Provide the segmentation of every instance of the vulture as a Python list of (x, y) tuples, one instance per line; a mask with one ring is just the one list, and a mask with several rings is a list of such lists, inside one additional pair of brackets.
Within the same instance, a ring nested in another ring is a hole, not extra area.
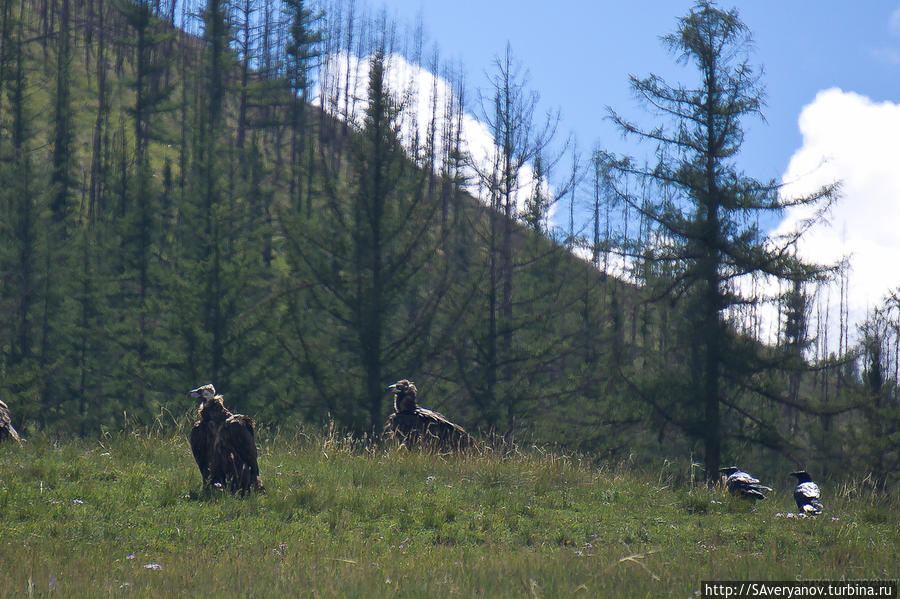
[(820, 490), (818, 486), (812, 479), (809, 473), (805, 471), (797, 471), (790, 474), (797, 478), (798, 483), (794, 490), (794, 498), (800, 512), (805, 515), (817, 515), (821, 514), (824, 508), (820, 500)]
[(417, 406), (417, 388), (413, 382), (403, 379), (387, 387), (394, 392), (394, 411), (389, 417), (384, 427), (384, 438), (397, 438), (409, 447), (415, 446), (434, 447), (441, 451), (451, 451), (465, 449), (474, 445), (472, 437), (460, 426), (447, 420), (442, 414)]
[(720, 472), (726, 477), (725, 483), (727, 490), (733, 494), (746, 498), (755, 499), (766, 499), (765, 492), (772, 491), (772, 488), (761, 484), (759, 480), (748, 473), (740, 470), (736, 467), (733, 466), (720, 468)]
[(217, 395), (213, 384), (208, 384), (189, 391), (189, 397), (200, 400), (199, 419), (193, 426), (190, 435), (191, 449), (201, 473), (204, 489), (217, 486), (227, 488), (233, 493), (240, 492), (241, 496), (252, 490), (265, 491), (259, 476), (253, 419), (241, 414), (233, 414), (225, 408), (222, 395)]
[(0, 443), (10, 437), (17, 442), (21, 439), (13, 426), (11, 420), (10, 412), (7, 405), (0, 399)]

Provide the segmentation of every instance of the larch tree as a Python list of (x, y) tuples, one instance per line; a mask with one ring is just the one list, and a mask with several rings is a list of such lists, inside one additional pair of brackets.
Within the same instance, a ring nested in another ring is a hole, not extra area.
[[(494, 148), (486, 162), (474, 160), (470, 163), (489, 208), (484, 232), (486, 280), (478, 285), (484, 307), (477, 317), (487, 321), (471, 324), (474, 334), (459, 341), (470, 346), (475, 367), (468, 373), (460, 373), (469, 381), (466, 385), (488, 428), (500, 426), (511, 429), (521, 415), (516, 405), (526, 387), (536, 388), (527, 382), (539, 361), (537, 346), (525, 347), (523, 333), (530, 328), (533, 332), (549, 321), (534, 302), (545, 293), (537, 287), (519, 288), (520, 284), (547, 258), (552, 258), (553, 248), (533, 245), (526, 249), (522, 243), (522, 224), (532, 223), (537, 230), (554, 199), (548, 196), (545, 181), (546, 173), (557, 159), (547, 159), (559, 116), (551, 115), (541, 122), (536, 115), (540, 95), (529, 87), (528, 73), (507, 44), (504, 54), (496, 58), (488, 92), (481, 99), (481, 117), (494, 141)], [(551, 343), (550, 339), (531, 338), (538, 343)], [(526, 201), (530, 185), (536, 192)], [(540, 282), (551, 284), (552, 278), (544, 277)]]
[[(737, 333), (733, 317), (736, 307), (763, 300), (741, 291), (741, 280), (755, 274), (774, 280), (808, 281), (827, 275), (829, 267), (806, 263), (790, 250), (806, 228), (777, 239), (767, 237), (757, 224), (762, 213), (777, 214), (791, 206), (824, 207), (836, 196), (837, 185), (828, 186), (805, 198), (785, 198), (774, 181), (762, 182), (742, 173), (735, 162), (744, 140), (744, 120), (762, 115), (763, 95), (759, 71), (750, 65), (751, 35), (735, 10), (723, 10), (710, 0), (699, 0), (678, 23), (677, 30), (662, 40), (680, 62), (695, 68), (699, 77), (696, 87), (668, 83), (655, 74), (643, 79), (631, 76), (631, 84), (637, 96), (665, 122), (651, 128), (640, 127), (611, 110), (611, 118), (628, 135), (656, 144), (659, 160), (652, 168), (637, 168), (630, 160), (617, 163), (624, 174), (640, 176), (665, 189), (664, 200), (649, 206), (620, 189), (619, 194), (656, 223), (659, 230), (652, 258), (668, 267), (655, 293), (680, 301), (684, 311), (682, 334), (689, 351), (659, 372), (659, 384), (647, 383), (642, 394), (666, 419), (679, 425), (689, 437), (702, 440), (707, 480), (717, 480), (724, 436), (730, 435), (778, 448), (783, 439), (775, 439), (767, 420), (752, 408), (748, 396), (770, 403), (779, 401), (780, 395), (758, 383), (759, 373), (773, 367), (758, 344)], [(727, 415), (739, 430), (723, 430)]]
[(226, 88), (232, 56), (229, 51), (231, 35), (231, 24), (228, 19), (228, 2), (224, 0), (208, 0), (203, 14), (205, 51), (204, 78), (204, 91), (201, 114), (204, 118), (200, 125), (202, 138), (199, 170), (202, 174), (200, 183), (204, 200), (204, 225), (205, 230), (203, 259), (206, 272), (204, 306), (206, 331), (210, 336), (210, 369), (213, 380), (221, 381), (225, 367), (225, 352), (226, 322), (223, 295), (225, 285), (223, 235), (221, 228), (224, 220), (220, 217), (223, 196), (221, 164), (228, 164), (222, 153), (226, 144), (224, 122)]
[[(302, 195), (305, 181), (307, 191), (305, 209), (308, 217), (312, 210), (311, 185), (313, 160), (311, 144), (312, 138), (306, 134), (307, 122), (307, 105), (310, 100), (310, 92), (314, 82), (313, 77), (323, 51), (322, 47), (323, 35), (321, 24), (324, 15), (309, 8), (309, 2), (302, 0), (285, 0), (284, 7), (285, 13), (289, 20), (289, 36), (286, 48), (287, 58), (286, 64), (288, 84), (292, 93), (290, 106), (291, 136), (291, 175), (290, 190), (298, 211), (302, 209)], [(304, 156), (308, 156), (308, 160), (304, 163)]]
[(0, 179), (6, 182), (0, 192), (0, 208), (5, 216), (0, 222), (0, 280), (0, 318), (4, 321), (0, 366), (4, 373), (0, 392), (29, 400), (29, 407), (22, 416), (37, 418), (38, 414), (37, 404), (43, 386), (41, 378), (33, 373), (41, 371), (39, 362), (41, 307), (45, 273), (42, 267), (48, 247), (47, 232), (51, 227), (48, 206), (48, 192), (40, 163), (34, 158), (36, 120), (27, 100), (31, 90), (25, 68), (26, 40), (24, 4), (20, 4), (18, 12), (10, 8), (5, 14), (10, 20), (3, 24), (4, 34), (3, 58), (8, 62), (5, 68), (7, 75), (8, 112), (1, 131), (5, 160), (0, 161)]
[[(318, 316), (314, 319), (306, 318), (305, 331), (299, 329), (294, 337), (281, 336), (287, 352), (298, 356), (324, 399), (329, 395), (352, 397), (352, 405), (328, 405), (329, 410), (340, 422), (368, 432), (382, 424), (388, 404), (384, 386), (401, 376), (397, 373), (414, 371), (424, 355), (433, 350), (427, 346), (451, 273), (440, 249), (439, 202), (427, 202), (426, 175), (415, 168), (402, 146), (398, 121), (399, 106), (386, 81), (386, 56), (378, 50), (369, 63), (368, 102), (361, 126), (351, 139), (347, 161), (348, 177), (336, 172), (325, 172), (325, 205), (314, 212), (312, 222), (295, 213), (279, 215), (288, 245), (288, 258), (295, 272), (292, 280), (297, 290), (307, 286), (307, 304)], [(340, 380), (329, 382), (328, 371), (342, 372)], [(320, 356), (329, 356), (331, 364), (322, 364)], [(305, 317), (302, 312), (292, 311), (295, 318)], [(310, 346), (317, 341), (323, 344), (320, 348)], [(325, 387), (336, 382), (336, 390)]]

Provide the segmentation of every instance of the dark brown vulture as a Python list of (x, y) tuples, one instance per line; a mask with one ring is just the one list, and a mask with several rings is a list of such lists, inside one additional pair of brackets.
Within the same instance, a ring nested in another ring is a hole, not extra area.
[(232, 414), (224, 407), (222, 395), (217, 395), (213, 384), (208, 384), (188, 392), (191, 398), (200, 399), (199, 416), (190, 433), (190, 442), (193, 454), (201, 473), (204, 489), (217, 486), (228, 489), (233, 493), (240, 492), (242, 496), (251, 490), (265, 491), (259, 477), (253, 419), (241, 414)]
[(4, 441), (8, 438), (11, 438), (16, 441), (20, 441), (20, 437), (12, 424), (9, 410), (7, 405), (0, 399), (0, 442)]
[(417, 406), (417, 388), (413, 382), (403, 379), (389, 386), (394, 393), (394, 411), (389, 417), (384, 427), (384, 439), (398, 439), (408, 447), (429, 447), (444, 451), (455, 451), (469, 448), (474, 445), (472, 437), (460, 426), (451, 422), (438, 413)]

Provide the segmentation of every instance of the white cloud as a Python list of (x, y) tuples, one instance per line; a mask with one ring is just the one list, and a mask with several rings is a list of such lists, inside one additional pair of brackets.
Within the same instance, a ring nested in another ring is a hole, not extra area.
[[(856, 324), (864, 319), (868, 310), (879, 304), (886, 293), (900, 285), (900, 140), (900, 104), (874, 101), (862, 95), (834, 88), (822, 91), (800, 112), (799, 125), (803, 140), (801, 148), (795, 152), (783, 177), (786, 197), (804, 195), (834, 181), (841, 181), (841, 196), (831, 210), (829, 223), (818, 225), (804, 236), (798, 247), (801, 256), (816, 262), (835, 262), (848, 255), (850, 259), (848, 310), (852, 337)], [(790, 230), (811, 213), (807, 210), (795, 209), (788, 213), (774, 234)], [(836, 350), (839, 292), (831, 291), (829, 309), (833, 323), (829, 337), (834, 341), (829, 349)]]
[[(401, 132), (407, 146), (412, 151), (412, 140), (417, 138), (420, 146), (424, 145), (429, 125), (434, 117), (437, 124), (436, 155), (442, 155), (446, 143), (442, 131), (442, 124), (447, 116), (452, 102), (456, 107), (453, 85), (450, 81), (408, 61), (398, 53), (386, 56), (385, 79), (387, 87), (403, 108), (400, 118)], [(339, 118), (361, 124), (367, 104), (368, 75), (371, 57), (360, 58), (341, 52), (327, 57), (313, 103), (324, 106), (326, 111)], [(469, 113), (464, 113), (461, 123), (463, 149), (469, 154), (472, 163), (487, 173), (497, 147), (487, 126)], [(524, 165), (519, 176), (519, 190), (515, 195), (520, 214), (525, 200), (532, 192), (534, 184), (532, 166)], [(476, 173), (471, 169), (465, 174), (470, 181), (477, 181)], [(474, 185), (468, 190), (477, 196), (480, 190)], [(342, 95), (349, 82), (350, 96)], [(549, 196), (553, 189), (546, 189)]]
[(889, 17), (888, 22), (888, 30), (891, 34), (896, 36), (900, 36), (900, 8), (893, 11)]

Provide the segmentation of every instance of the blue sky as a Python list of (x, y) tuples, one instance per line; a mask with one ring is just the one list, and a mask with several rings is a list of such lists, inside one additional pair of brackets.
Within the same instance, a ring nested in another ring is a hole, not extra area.
[[(753, 63), (763, 68), (762, 82), (766, 91), (765, 122), (749, 121), (738, 165), (748, 176), (791, 182), (787, 190), (800, 195), (835, 180), (843, 181), (843, 196), (831, 211), (829, 223), (811, 232), (799, 248), (802, 255), (819, 262), (850, 257), (849, 308), (851, 320), (858, 322), (890, 291), (900, 287), (900, 166), (900, 21), (900, 1), (792, 0), (746, 0), (718, 3), (721, 8), (736, 7), (755, 40)], [(515, 55), (529, 71), (531, 88), (540, 92), (542, 108), (561, 111), (560, 136), (574, 135), (583, 154), (595, 148), (641, 156), (640, 151), (627, 145), (606, 117), (608, 105), (641, 125), (655, 125), (654, 117), (641, 109), (629, 89), (628, 76), (660, 75), (671, 83), (689, 82), (692, 72), (678, 65), (659, 40), (674, 30), (677, 18), (686, 14), (695, 2), (686, 0), (547, 1), (527, 0), (387, 0), (384, 7), (400, 24), (411, 26), (420, 18), (426, 34), (426, 48), (436, 43), (443, 60), (460, 61), (466, 73), (470, 111), (477, 113), (475, 91), (487, 89), (487, 74), (509, 41)], [(820, 299), (837, 322), (838, 290), (821, 292)], [(806, 216), (795, 212), (771, 227), (785, 229)], [(832, 338), (828, 350), (837, 348)]]
[[(530, 73), (532, 87), (540, 93), (544, 108), (559, 108), (562, 118), (561, 133), (574, 132), (582, 149), (598, 145), (611, 150), (621, 145), (617, 131), (605, 120), (606, 105), (641, 118), (628, 86), (628, 76), (656, 73), (676, 82), (686, 75), (660, 43), (659, 37), (674, 30), (677, 18), (686, 14), (694, 2), (681, 0), (628, 0), (606, 1), (556, 0), (552, 2), (529, 0), (389, 0), (385, 6), (402, 22), (413, 23), (420, 15), (429, 41), (437, 44), (443, 57), (462, 61), (471, 89), (486, 87), (485, 73), (508, 43)], [(752, 33), (756, 44), (755, 62), (764, 68), (763, 83), (767, 89), (766, 124), (749, 123), (744, 152), (746, 172), (763, 179), (781, 176), (801, 140), (796, 121), (802, 108), (814, 100), (816, 92), (836, 86), (879, 100), (900, 99), (900, 71), (896, 58), (900, 53), (900, 37), (891, 31), (890, 18), (900, 2), (870, 1), (753, 0), (719, 6), (736, 6)]]

